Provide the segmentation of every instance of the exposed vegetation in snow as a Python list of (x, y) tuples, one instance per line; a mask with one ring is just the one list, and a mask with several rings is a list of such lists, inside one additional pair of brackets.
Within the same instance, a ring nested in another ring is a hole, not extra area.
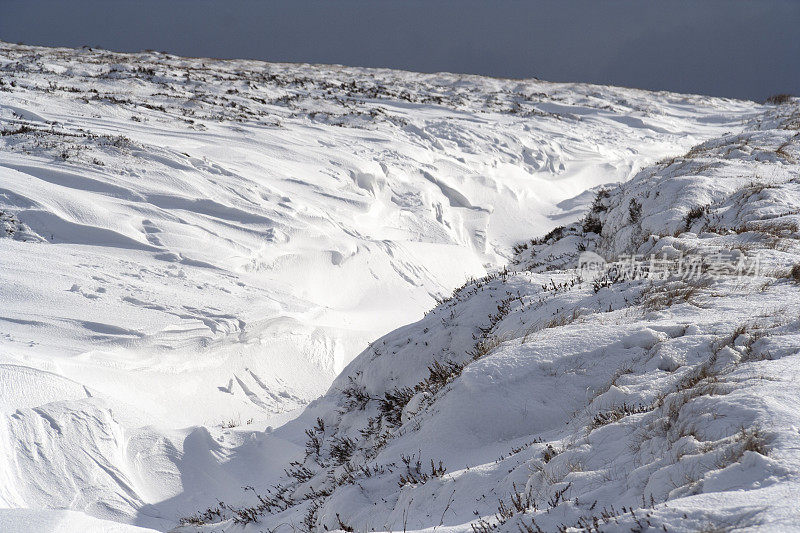
[(117, 54), (96, 50), (45, 49), (0, 43), (0, 428), (0, 528), (109, 530), (170, 529), (183, 517), (184, 530), (518, 531), (736, 528), (770, 521), (780, 527), (796, 524), (797, 412), (793, 358), (799, 349), (798, 106), (790, 97), (769, 105), (609, 87), (367, 69), (182, 58), (157, 53)]
[[(793, 272), (799, 269), (800, 205), (798, 106), (794, 104), (775, 109), (749, 123), (743, 133), (727, 135), (698, 145), (684, 155), (644, 169), (628, 183), (600, 191), (585, 219), (519, 249), (514, 271), (504, 270), (463, 285), (420, 321), (382, 337), (345, 369), (328, 394), (280, 432), (317, 419), (308, 436), (305, 458), (294, 463), (281, 482), (250, 506), (220, 505), (217, 515), (189, 517), (187, 523), (255, 524), (272, 529), (285, 522), (301, 530), (387, 531), (436, 529), (487, 531), (697, 531), (768, 526), (780, 529), (797, 528), (799, 397), (796, 357), (800, 356), (800, 288)], [(578, 267), (582, 253), (600, 254), (609, 263), (593, 276)], [(696, 269), (678, 270), (678, 266), (701, 257)]]

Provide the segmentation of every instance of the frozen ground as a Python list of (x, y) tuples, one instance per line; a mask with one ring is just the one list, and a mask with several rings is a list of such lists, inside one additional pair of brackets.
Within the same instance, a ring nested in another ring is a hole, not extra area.
[[(764, 486), (747, 520), (795, 519), (791, 508), (777, 503), (797, 492), (790, 442), (797, 434), (790, 380), (798, 288), (783, 275), (796, 259), (797, 164), (796, 118), (747, 102), (595, 86), (319, 66), (285, 65), (0, 45), (0, 52), (0, 262), (0, 508), (0, 529), (108, 530), (108, 520), (164, 531), (221, 498), (231, 507), (198, 518), (210, 530), (284, 527), (375, 530), (517, 526), (532, 517), (547, 531), (599, 515), (606, 505), (625, 528), (644, 511), (672, 528), (683, 511), (701, 521), (745, 520), (706, 494)], [(585, 280), (567, 292), (541, 286), (574, 279), (572, 268), (579, 244), (613, 260), (642, 244), (663, 252), (702, 246), (769, 252), (770, 274), (690, 289), (628, 279), (599, 288)], [(711, 140), (688, 157), (645, 169), (628, 185), (611, 191), (598, 215), (602, 238), (575, 226), (514, 254), (513, 245), (585, 217), (600, 185), (628, 181), (643, 167)], [(327, 395), (285, 426), (373, 339), (417, 319), (469, 277), (480, 278), (511, 261), (519, 271), (469, 285), (422, 320), (374, 343), (339, 376)], [(698, 394), (674, 409), (671, 390), (706, 366), (715, 394)], [(765, 333), (760, 340), (736, 339), (719, 349), (708, 347), (750, 322)], [(447, 473), (409, 482), (403, 459), (431, 474), (430, 459), (441, 460)], [(415, 388), (435, 361), (451, 367), (441, 384)], [(317, 416), (324, 421), (319, 454), (303, 451)], [(529, 503), (498, 519), (498, 501), (511, 508), (510, 491), (518, 491)], [(244, 510), (275, 484), (284, 492), (252, 512)], [(743, 366), (731, 362), (743, 346), (759, 355)], [(713, 403), (723, 422), (711, 424), (700, 417)], [(703, 430), (673, 429), (684, 417)], [(759, 231), (776, 239), (774, 247), (761, 246)], [(755, 202), (745, 191), (766, 180)], [(631, 221), (631, 200), (641, 203), (638, 218)], [(558, 454), (543, 462), (548, 446)]]

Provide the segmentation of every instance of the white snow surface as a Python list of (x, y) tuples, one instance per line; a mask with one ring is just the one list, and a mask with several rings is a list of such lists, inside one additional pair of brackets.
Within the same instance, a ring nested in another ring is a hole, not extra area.
[[(596, 517), (602, 530), (654, 527), (692, 531), (708, 526), (797, 528), (797, 416), (798, 287), (787, 273), (796, 261), (800, 200), (796, 103), (776, 108), (738, 101), (586, 85), (337, 67), (181, 58), (153, 52), (130, 54), (0, 44), (0, 306), (0, 531), (166, 531), (179, 525), (190, 531), (352, 528), (356, 531), (450, 530), (589, 527)], [(585, 248), (613, 262), (623, 254), (733, 251), (746, 258), (759, 254), (764, 270), (743, 278), (576, 281), (575, 260)], [(598, 236), (579, 222), (590, 209), (603, 228)], [(524, 248), (512, 246), (559, 226), (568, 227)], [(451, 369), (440, 382), (428, 376), (435, 362)]]
[[(217, 504), (185, 521), (183, 531), (334, 531), (778, 531), (800, 531), (800, 364), (800, 106), (796, 101), (747, 122), (743, 132), (727, 134), (641, 171), (631, 181), (598, 193), (585, 219), (520, 247), (511, 267), (465, 284), (421, 320), (382, 337), (347, 366), (324, 397), (310, 405), (301, 416), (270, 434), (306, 446), (277, 482)], [(703, 258), (707, 267), (693, 273), (645, 274), (652, 262), (634, 257), (637, 272), (625, 274), (632, 253), (647, 259), (652, 254), (672, 267), (689, 258)], [(577, 268), (582, 251), (602, 255), (609, 265), (594, 279)]]

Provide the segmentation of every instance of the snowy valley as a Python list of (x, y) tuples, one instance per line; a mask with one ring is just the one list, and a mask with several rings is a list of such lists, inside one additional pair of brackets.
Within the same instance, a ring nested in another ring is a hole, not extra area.
[(617, 531), (799, 528), (800, 473), (797, 356), (800, 351), (800, 105), (791, 99), (779, 105), (600, 86), (341, 67), (184, 58), (153, 52), (121, 54), (97, 50), (49, 49), (0, 44), (0, 531)]

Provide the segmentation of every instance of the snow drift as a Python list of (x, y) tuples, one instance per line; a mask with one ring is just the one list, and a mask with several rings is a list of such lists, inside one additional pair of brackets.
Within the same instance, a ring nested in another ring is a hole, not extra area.
[[(453, 531), (605, 531), (792, 530), (800, 527), (796, 502), (800, 492), (798, 357), (800, 353), (800, 164), (799, 105), (778, 108), (748, 123), (744, 131), (702, 143), (685, 154), (644, 169), (628, 183), (599, 191), (585, 218), (518, 247), (513, 267), (463, 285), (423, 319), (379, 339), (345, 369), (325, 396), (272, 436), (297, 439), (303, 426), (305, 449), (276, 484), (234, 505), (221, 503), (185, 520), (187, 531), (217, 528), (253, 531), (291, 526), (303, 530), (387, 531), (443, 529)], [(608, 262), (590, 278), (579, 262), (588, 252)]]
[[(763, 423), (762, 417), (788, 416), (791, 399), (778, 399), (777, 367), (764, 370), (759, 383), (733, 388), (739, 374), (717, 378), (731, 403), (703, 435), (681, 436), (693, 464), (655, 460), (659, 453), (679, 454), (674, 435), (657, 433), (635, 453), (627, 443), (642, 424), (662, 424), (674, 388), (707, 365), (702, 380), (732, 361), (727, 351), (709, 367), (706, 347), (755, 308), (791, 317), (794, 285), (780, 276), (793, 262), (791, 218), (780, 231), (770, 228), (771, 218), (790, 217), (797, 198), (786, 174), (796, 170), (793, 117), (747, 102), (605, 87), (337, 67), (181, 58), (153, 52), (131, 54), (0, 45), (0, 54), (0, 255), (0, 428), (0, 517), (13, 530), (35, 516), (40, 528), (105, 529), (109, 520), (166, 531), (188, 516), (187, 527), (354, 529), (542, 527), (547, 530), (599, 516), (624, 523), (644, 502), (665, 525), (676, 523), (663, 503), (682, 500), (698, 522), (745, 518), (689, 493), (753, 486), (764, 472), (783, 482), (793, 471), (778, 438), (788, 422)], [(613, 278), (577, 282), (572, 268), (581, 249), (613, 262), (622, 254), (716, 246), (747, 255), (761, 248), (758, 231), (777, 239), (764, 261), (774, 272), (709, 286), (653, 285), (654, 303), (641, 303), (644, 281)], [(731, 341), (732, 351), (774, 342), (761, 366), (792, 360), (792, 323), (765, 325), (763, 339)], [(711, 443), (729, 471), (706, 483)], [(775, 503), (754, 508), (750, 518), (793, 515)], [(699, 420), (696, 410), (714, 392), (688, 399), (682, 417)], [(438, 300), (447, 300), (420, 321), (369, 344), (380, 335), (420, 318)], [(597, 188), (634, 177), (627, 185), (597, 195)], [(697, 146), (685, 158), (639, 169)], [(561, 225), (545, 240), (513, 246)], [(767, 182), (754, 201), (744, 190)], [(795, 485), (775, 482), (770, 490), (791, 491)], [(776, 398), (754, 408), (753, 397)], [(498, 270), (511, 260), (516, 271)]]

